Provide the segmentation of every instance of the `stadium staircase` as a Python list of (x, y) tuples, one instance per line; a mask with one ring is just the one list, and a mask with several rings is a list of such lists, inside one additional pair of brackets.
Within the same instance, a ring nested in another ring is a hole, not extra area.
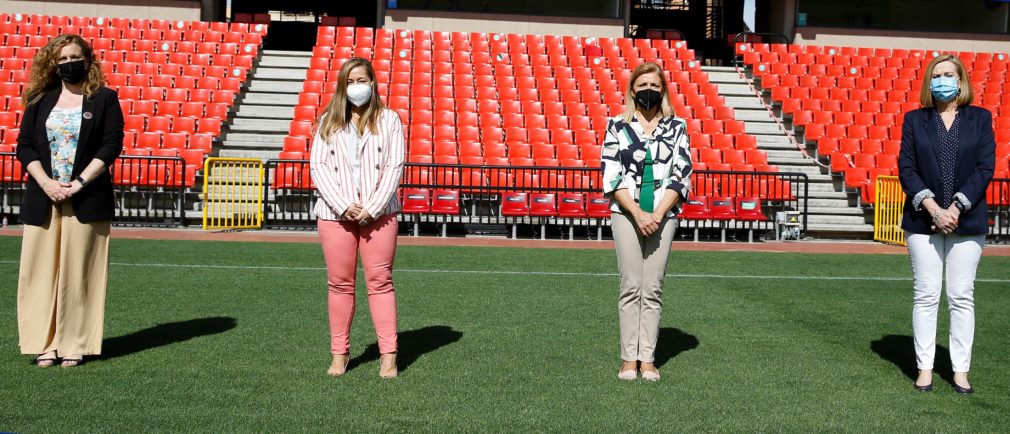
[(766, 107), (765, 102), (756, 95), (745, 79), (738, 74), (735, 68), (710, 66), (701, 68), (708, 73), (710, 82), (717, 85), (728, 106), (733, 108), (737, 119), (745, 122), (745, 132), (756, 137), (758, 149), (766, 151), (769, 164), (778, 166), (780, 172), (794, 172), (807, 174), (809, 180), (808, 225), (807, 235), (817, 237), (861, 238), (873, 234), (872, 221), (867, 218), (868, 213), (861, 207), (843, 190), (841, 180), (827, 173), (826, 169), (800, 151), (774, 116)]
[(265, 50), (252, 71), (248, 89), (237, 103), (236, 115), (224, 136), (223, 144), (218, 156), (233, 158), (257, 158), (263, 160), (276, 159), (283, 146), (284, 138), (288, 133), (294, 110), (304, 83), (312, 52)]

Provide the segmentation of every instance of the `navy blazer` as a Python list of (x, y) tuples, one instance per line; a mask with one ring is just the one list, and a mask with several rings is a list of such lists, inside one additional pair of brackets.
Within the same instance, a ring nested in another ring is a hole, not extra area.
[[(114, 90), (102, 86), (92, 97), (84, 97), (82, 108), (82, 119), (72, 175), (75, 179), (95, 158), (102, 160), (109, 169), (122, 150), (124, 135), (124, 118), (117, 94)], [(62, 91), (61, 86), (45, 94), (39, 102), (25, 107), (18, 139), (17, 156), (25, 168), (33, 161), (39, 161), (47, 174), (52, 177), (51, 153), (45, 124)], [(70, 199), (77, 219), (82, 222), (90, 222), (110, 220), (114, 217), (115, 205), (112, 178), (109, 171), (104, 171)], [(42, 227), (49, 219), (50, 199), (32, 177), (28, 176), (26, 192), (23, 197), (20, 216), (21, 223)]]
[[(956, 233), (964, 235), (988, 234), (988, 221), (986, 199), (986, 190), (993, 176), (995, 163), (995, 144), (991, 111), (983, 108), (969, 105), (960, 108), (959, 121), (958, 164), (955, 177), (955, 197), (960, 193), (968, 203), (961, 201), (967, 208), (960, 216)], [(906, 195), (903, 211), (902, 228), (912, 233), (931, 234), (932, 218), (925, 209), (915, 210), (913, 199), (927, 189), (938, 197), (942, 191), (940, 168), (940, 155), (938, 151), (937, 120), (935, 109), (920, 108), (906, 113), (902, 129), (901, 145), (898, 161), (900, 182)]]

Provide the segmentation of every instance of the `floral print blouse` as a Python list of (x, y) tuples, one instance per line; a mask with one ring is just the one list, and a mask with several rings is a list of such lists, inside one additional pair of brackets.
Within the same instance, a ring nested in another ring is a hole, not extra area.
[(49, 142), (51, 154), (52, 178), (61, 182), (70, 182), (73, 170), (74, 161), (76, 154), (82, 118), (82, 107), (66, 108), (54, 107), (46, 122), (47, 135)]
[[(603, 193), (611, 197), (616, 190), (626, 188), (638, 204), (647, 146), (653, 156), (653, 171), (655, 182), (655, 203), (659, 203), (668, 189), (679, 193), (680, 199), (665, 216), (673, 217), (679, 214), (682, 202), (687, 200), (690, 189), (690, 177), (692, 170), (691, 156), (685, 120), (671, 116), (661, 118), (651, 137), (646, 136), (642, 127), (635, 118), (629, 123), (624, 121), (623, 115), (610, 119), (602, 148)], [(610, 210), (616, 212), (622, 212), (617, 200), (612, 200)]]

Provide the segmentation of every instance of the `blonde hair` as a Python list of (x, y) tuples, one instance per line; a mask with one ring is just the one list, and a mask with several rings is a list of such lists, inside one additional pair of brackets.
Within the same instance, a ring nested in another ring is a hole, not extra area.
[(22, 98), (26, 106), (37, 103), (48, 92), (60, 87), (61, 80), (57, 74), (57, 68), (61, 51), (66, 45), (74, 44), (80, 47), (85, 60), (89, 66), (87, 75), (81, 85), (83, 94), (89, 98), (93, 97), (104, 84), (105, 79), (100, 62), (94, 55), (92, 48), (81, 36), (70, 34), (64, 34), (54, 38), (37, 52), (33, 60), (29, 81), (23, 92)]
[(921, 87), (920, 96), (920, 104), (926, 108), (931, 108), (935, 107), (935, 102), (930, 89), (930, 83), (935, 66), (942, 62), (949, 61), (955, 65), (959, 77), (959, 81), (958, 85), (960, 90), (956, 98), (956, 103), (959, 107), (968, 105), (972, 103), (974, 99), (974, 93), (972, 89), (970, 80), (966, 69), (959, 58), (950, 54), (944, 54), (936, 57), (926, 67)]
[(667, 81), (662, 69), (658, 64), (651, 62), (645, 62), (635, 68), (630, 77), (625, 97), (626, 107), (623, 117), (625, 122), (631, 122), (637, 110), (634, 87), (635, 82), (641, 75), (653, 73), (657, 74), (660, 80), (661, 86), (661, 100), (660, 109), (663, 117), (674, 116), (675, 114), (669, 101)]
[(367, 104), (365, 111), (355, 126), (360, 133), (367, 128), (373, 134), (377, 133), (378, 118), (383, 108), (380, 98), (374, 70), (370, 62), (365, 58), (355, 57), (346, 61), (342, 66), (338, 75), (337, 84), (335, 91), (326, 109), (317, 120), (317, 132), (324, 141), (328, 141), (333, 133), (346, 129), (349, 125), (352, 113), (351, 104), (347, 99), (347, 81), (351, 71), (358, 67), (363, 67), (367, 76), (371, 79), (372, 96)]

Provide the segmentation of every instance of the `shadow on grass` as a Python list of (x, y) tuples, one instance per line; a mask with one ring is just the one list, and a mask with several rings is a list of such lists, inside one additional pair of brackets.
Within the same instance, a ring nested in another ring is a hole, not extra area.
[(107, 360), (189, 340), (198, 337), (222, 333), (237, 327), (237, 319), (230, 317), (207, 317), (161, 324), (125, 335), (104, 339), (103, 344), (103, 353), (96, 359), (101, 360)]
[[(914, 381), (918, 375), (918, 370), (914, 348), (914, 340), (912, 336), (902, 335), (886, 335), (880, 339), (871, 342), (870, 347), (879, 357), (892, 363), (899, 368), (904, 375)], [(949, 383), (953, 383), (953, 373), (948, 349), (937, 344), (934, 359), (934, 373)]]
[(695, 335), (688, 334), (677, 328), (670, 328), (666, 327), (660, 329), (658, 339), (655, 355), (655, 364), (656, 368), (664, 366), (668, 361), (682, 353), (695, 348), (699, 345), (699, 341)]
[[(450, 326), (438, 325), (424, 327), (419, 329), (399, 332), (398, 338), (397, 366), (399, 371), (404, 371), (421, 356), (458, 341), (462, 338), (463, 333), (452, 329)], [(366, 348), (364, 352), (348, 362), (348, 370), (360, 365), (378, 360), (379, 356), (378, 343), (373, 343)]]

